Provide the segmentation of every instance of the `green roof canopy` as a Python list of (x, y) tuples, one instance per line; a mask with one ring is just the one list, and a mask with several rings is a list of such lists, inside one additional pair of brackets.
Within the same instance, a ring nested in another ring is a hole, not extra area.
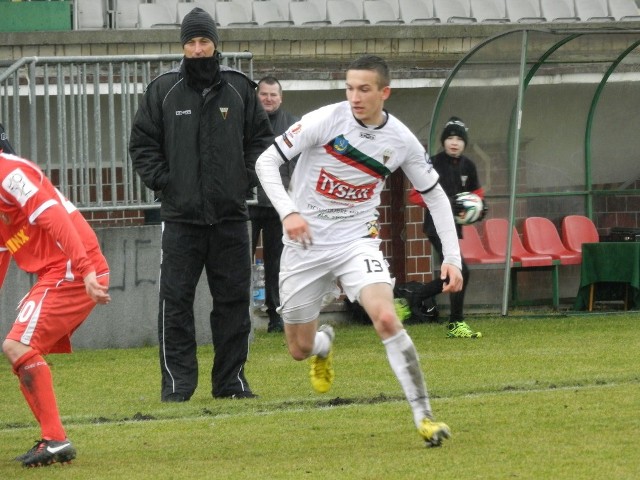
[[(587, 215), (594, 221), (601, 235), (607, 235), (612, 226), (639, 228), (640, 219), (640, 31), (609, 28), (603, 25), (596, 30), (568, 31), (545, 29), (521, 29), (498, 35), (478, 44), (455, 66), (439, 93), (432, 115), (429, 148), (432, 155), (440, 148), (439, 134), (450, 115), (461, 117), (469, 128), (470, 141), (465, 153), (476, 162), (486, 193), (491, 217), (507, 218), (519, 231), (523, 219), (530, 216), (542, 216), (550, 219), (559, 227), (563, 217), (572, 214)], [(510, 269), (505, 264), (502, 314), (507, 312)], [(511, 238), (507, 249), (511, 252)]]

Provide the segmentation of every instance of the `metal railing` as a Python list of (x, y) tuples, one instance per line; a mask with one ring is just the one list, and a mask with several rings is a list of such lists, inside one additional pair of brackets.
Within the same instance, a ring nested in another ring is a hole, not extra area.
[[(55, 57), (24, 57), (0, 73), (0, 122), (5, 126), (11, 143), (18, 154), (37, 163), (69, 199), (82, 210), (122, 210), (146, 208), (157, 208), (152, 191), (148, 190), (133, 171), (128, 152), (128, 142), (131, 126), (140, 98), (149, 82), (158, 75), (178, 65), (183, 54), (146, 55)], [(222, 64), (244, 72), (253, 79), (252, 54), (248, 52), (222, 53)]]

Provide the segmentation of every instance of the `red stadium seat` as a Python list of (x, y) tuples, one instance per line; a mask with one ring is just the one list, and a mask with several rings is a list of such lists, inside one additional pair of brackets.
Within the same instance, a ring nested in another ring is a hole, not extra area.
[[(552, 274), (552, 302), (554, 307), (559, 307), (559, 283), (558, 266), (560, 261), (554, 259), (551, 255), (534, 253), (527, 250), (521, 241), (518, 233), (514, 226), (512, 230), (512, 236), (511, 255), (513, 264), (512, 287), (512, 297), (515, 303), (517, 300), (517, 274), (518, 270), (535, 269), (551, 270)], [(506, 256), (507, 246), (508, 221), (504, 219), (493, 218), (484, 221), (484, 236), (488, 251), (492, 254)]]
[[(484, 236), (488, 251), (496, 255), (506, 255), (507, 245), (507, 239), (508, 221), (505, 219), (492, 218), (484, 221)], [(512, 250), (511, 252), (512, 260), (519, 263), (523, 267), (534, 267), (551, 266), (553, 263), (553, 259), (550, 255), (533, 253), (526, 250), (520, 239), (517, 231), (514, 226), (512, 233)]]
[(565, 217), (562, 222), (562, 242), (567, 249), (579, 253), (581, 259), (582, 243), (595, 243), (599, 242), (599, 235), (597, 229), (592, 221), (588, 217), (580, 215), (570, 215)]
[(462, 232), (463, 238), (459, 241), (462, 256), (467, 264), (472, 265), (483, 264), (481, 265), (494, 264), (505, 264), (505, 256), (487, 252), (477, 231), (474, 225), (464, 225), (462, 228)]
[(555, 259), (559, 260), (561, 265), (575, 265), (581, 263), (581, 252), (571, 251), (565, 247), (555, 226), (549, 219), (542, 217), (530, 217), (525, 219), (523, 227), (524, 245), (526, 249), (534, 253), (549, 255)]

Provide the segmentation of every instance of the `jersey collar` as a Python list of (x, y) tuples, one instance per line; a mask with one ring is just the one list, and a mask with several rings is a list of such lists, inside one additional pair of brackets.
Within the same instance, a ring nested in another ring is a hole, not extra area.
[[(388, 121), (390, 116), (386, 109), (383, 109), (384, 119), (383, 123), (378, 126), (374, 128), (374, 130), (378, 130), (383, 128), (386, 124)], [(354, 116), (354, 120), (361, 126), (368, 129), (370, 128)]]

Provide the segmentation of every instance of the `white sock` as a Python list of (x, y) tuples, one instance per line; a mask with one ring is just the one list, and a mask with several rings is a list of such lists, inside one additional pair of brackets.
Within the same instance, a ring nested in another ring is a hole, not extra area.
[(331, 346), (331, 339), (328, 334), (322, 331), (316, 331), (315, 338), (313, 348), (311, 352), (311, 356), (316, 355), (320, 357), (326, 357), (329, 353)]
[(399, 333), (383, 341), (387, 354), (388, 359), (391, 367), (399, 381), (412, 410), (415, 424), (417, 428), (425, 417), (432, 419), (433, 418), (427, 389), (416, 349), (406, 330), (401, 330)]

